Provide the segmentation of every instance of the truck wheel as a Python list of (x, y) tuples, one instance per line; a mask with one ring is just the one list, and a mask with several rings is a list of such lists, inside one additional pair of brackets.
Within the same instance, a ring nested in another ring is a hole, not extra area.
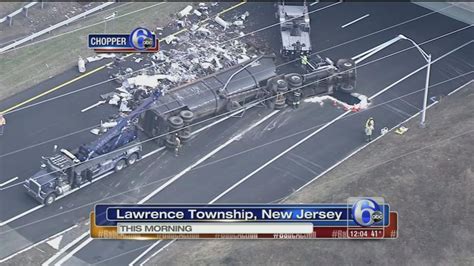
[(171, 127), (175, 129), (181, 128), (183, 126), (184, 122), (182, 118), (178, 116), (170, 116), (168, 120)]
[(193, 120), (194, 116), (194, 113), (192, 111), (186, 110), (184, 110), (180, 112), (180, 116), (183, 120), (185, 123), (189, 123)]
[(181, 139), (183, 143), (187, 143), (191, 137), (191, 131), (189, 130), (183, 129), (185, 130), (180, 131), (178, 134), (179, 138)]
[(116, 172), (120, 171), (126, 167), (126, 160), (124, 159), (122, 159), (118, 161), (115, 166), (115, 170)]
[(172, 150), (173, 149), (177, 146), (176, 140), (174, 136), (173, 135), (169, 135), (166, 137), (166, 141), (165, 144), (167, 148)]
[(133, 165), (138, 159), (138, 154), (136, 153), (134, 153), (130, 155), (127, 160), (127, 164), (129, 165)]
[(292, 87), (297, 87), (302, 86), (303, 82), (303, 78), (300, 75), (296, 74), (292, 74), (287, 78), (288, 84)]
[(50, 193), (44, 200), (44, 204), (48, 206), (55, 202), (56, 198), (56, 197), (55, 193)]

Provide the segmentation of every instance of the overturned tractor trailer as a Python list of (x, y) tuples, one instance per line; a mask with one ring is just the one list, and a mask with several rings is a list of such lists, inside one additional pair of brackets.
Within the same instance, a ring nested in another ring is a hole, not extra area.
[(191, 123), (226, 112), (231, 112), (249, 104), (260, 101), (275, 109), (281, 109), (291, 102), (291, 93), (296, 90), (300, 90), (302, 97), (308, 97), (325, 94), (330, 94), (336, 90), (350, 93), (354, 91), (356, 76), (355, 65), (352, 59), (339, 59), (335, 65), (331, 60), (327, 59), (317, 67), (315, 71), (307, 74), (292, 73), (288, 74), (278, 74), (273, 56), (262, 56), (249, 63), (245, 63), (200, 79), (192, 83), (174, 89), (166, 93), (151, 105), (149, 109), (140, 116), (140, 126), (149, 137), (157, 139), (160, 143), (172, 148), (176, 146), (176, 135), (185, 143), (191, 136)]
[(300, 91), (303, 97), (325, 94), (329, 94), (336, 90), (351, 92), (355, 89), (355, 77), (354, 62), (350, 59), (341, 59), (335, 64), (330, 60), (318, 65), (314, 72), (306, 74), (278, 74), (273, 56), (261, 56), (250, 62), (239, 65), (165, 92), (157, 89), (136, 108), (126, 116), (119, 119), (116, 126), (94, 141), (73, 149), (61, 149), (50, 156), (42, 157), (41, 169), (22, 184), (29, 195), (42, 204), (50, 205), (57, 199), (73, 192), (107, 172), (118, 171), (137, 162), (141, 157), (142, 143), (138, 135), (138, 129), (142, 129), (148, 137), (156, 138), (161, 144), (171, 148), (177, 147), (176, 136), (184, 143), (190, 138), (192, 130), (191, 123), (226, 112), (231, 112), (245, 106), (261, 102), (272, 108), (281, 109), (292, 102), (291, 93), (296, 90)]

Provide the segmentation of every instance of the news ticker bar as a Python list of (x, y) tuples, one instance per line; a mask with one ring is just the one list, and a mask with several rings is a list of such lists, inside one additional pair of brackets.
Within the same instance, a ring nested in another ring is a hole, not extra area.
[(145, 234), (214, 234), (262, 234), (285, 233), (306, 234), (314, 232), (312, 223), (241, 223), (243, 222), (235, 223), (230, 222), (228, 223), (119, 223), (117, 226), (117, 232), (120, 234), (134, 234), (138, 233)]
[(340, 226), (326, 227), (314, 227), (312, 223), (249, 223), (247, 222), (223, 223), (120, 223), (115, 226), (97, 226), (95, 223), (95, 216), (92, 211), (90, 217), (91, 221), (90, 234), (92, 238), (101, 239), (153, 240), (164, 239), (394, 239), (398, 237), (398, 216), (397, 212), (391, 212), (389, 216), (389, 225), (384, 227), (346, 227)]

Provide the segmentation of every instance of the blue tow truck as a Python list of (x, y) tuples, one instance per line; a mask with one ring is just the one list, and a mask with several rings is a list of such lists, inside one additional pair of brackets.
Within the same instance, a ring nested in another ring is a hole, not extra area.
[(60, 152), (48, 157), (42, 157), (41, 169), (31, 177), (27, 179), (23, 185), (31, 196), (41, 203), (47, 205), (51, 205), (59, 196), (64, 196), (81, 187), (81, 185), (87, 182), (92, 182), (93, 179), (109, 171), (119, 171), (139, 160), (142, 152), (142, 147), (139, 141), (136, 125), (139, 116), (152, 104), (161, 96), (161, 92), (157, 89), (152, 95), (143, 101), (141, 105), (125, 117), (123, 117), (118, 121), (116, 126), (94, 141), (88, 144), (82, 145), (78, 148), (71, 151), (67, 149), (61, 149)]

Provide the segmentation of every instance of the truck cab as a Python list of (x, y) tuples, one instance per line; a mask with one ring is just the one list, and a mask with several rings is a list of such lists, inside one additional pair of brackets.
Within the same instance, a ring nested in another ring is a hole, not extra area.
[(279, 20), (282, 43), (282, 47), (281, 52), (283, 56), (294, 58), (304, 55), (310, 55), (312, 50), (310, 35), (310, 19), (308, 13), (308, 9), (306, 1), (300, 2), (294, 2), (290, 1), (286, 3), (284, 1), (280, 1), (278, 5), (278, 11), (277, 16)]
[(82, 162), (78, 159), (74, 153), (64, 149), (50, 157), (42, 157), (41, 169), (23, 184), (29, 195), (42, 204), (49, 205), (53, 203), (57, 197), (68, 194), (87, 182), (91, 182), (96, 177), (112, 170), (119, 171), (127, 166), (135, 163), (140, 157), (142, 146), (137, 143), (126, 149), (122, 149)]

